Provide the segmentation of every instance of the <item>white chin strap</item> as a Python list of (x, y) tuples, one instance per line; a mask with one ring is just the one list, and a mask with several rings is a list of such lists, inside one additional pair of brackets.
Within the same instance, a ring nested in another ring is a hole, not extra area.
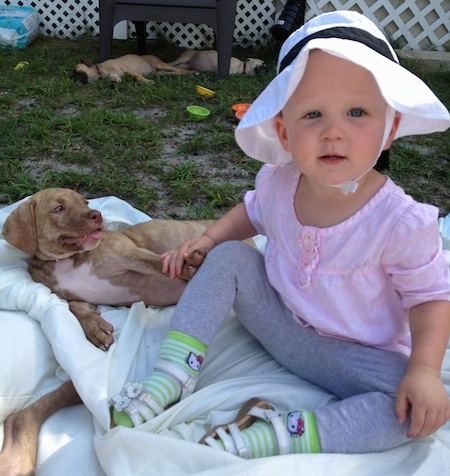
[(369, 173), (377, 163), (379, 157), (384, 149), (386, 143), (392, 128), (395, 115), (395, 110), (389, 105), (387, 105), (386, 113), (386, 117), (385, 128), (384, 133), (379, 152), (375, 161), (368, 170), (361, 175), (357, 178), (343, 183), (329, 186), (337, 188), (345, 195), (349, 193), (355, 193), (358, 188), (359, 184), (359, 180)]

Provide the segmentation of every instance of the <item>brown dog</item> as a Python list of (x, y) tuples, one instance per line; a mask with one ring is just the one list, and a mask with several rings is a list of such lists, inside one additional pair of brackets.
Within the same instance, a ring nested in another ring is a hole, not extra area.
[[(218, 68), (218, 55), (216, 50), (186, 50), (174, 61), (170, 62), (171, 65), (199, 72), (217, 72)], [(238, 58), (232, 57), (230, 63), (230, 68), (229, 73), (234, 74), (255, 75), (264, 73), (267, 69), (267, 68), (263, 60), (254, 58), (248, 58), (244, 61), (239, 60)]]
[(140, 83), (150, 83), (154, 82), (144, 77), (160, 71), (184, 75), (189, 75), (195, 73), (164, 62), (154, 55), (145, 55), (141, 56), (132, 54), (128, 54), (115, 59), (110, 59), (95, 65), (91, 60), (84, 60), (75, 66), (72, 73), (72, 77), (76, 82), (87, 83), (97, 80), (101, 78), (108, 77), (114, 82), (120, 82), (124, 74), (127, 74)]
[(41, 190), (18, 206), (8, 217), (3, 228), (3, 236), (10, 244), (33, 257), (30, 262), (29, 271), (34, 280), (47, 286), (57, 295), (69, 301), (69, 308), (79, 320), (88, 339), (98, 347), (105, 350), (113, 343), (112, 326), (102, 318), (96, 310), (95, 305), (128, 305), (141, 301), (150, 306), (164, 306), (176, 304), (189, 279), (203, 260), (203, 253), (199, 252), (186, 263), (182, 278), (172, 279), (162, 273), (160, 254), (175, 247), (187, 239), (200, 235), (214, 221), (153, 220), (129, 227), (121, 231), (103, 231), (103, 220), (100, 212), (89, 208), (84, 197), (69, 189), (53, 189)]

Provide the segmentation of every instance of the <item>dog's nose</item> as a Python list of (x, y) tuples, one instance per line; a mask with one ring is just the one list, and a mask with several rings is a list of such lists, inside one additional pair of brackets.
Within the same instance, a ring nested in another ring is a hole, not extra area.
[(101, 222), (102, 220), (102, 216), (100, 212), (96, 210), (90, 210), (88, 217), (88, 218), (94, 220), (92, 221)]

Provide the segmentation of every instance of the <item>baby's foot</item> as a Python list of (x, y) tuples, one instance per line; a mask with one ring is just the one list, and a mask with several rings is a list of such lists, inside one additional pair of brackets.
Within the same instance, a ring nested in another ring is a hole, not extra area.
[(233, 422), (213, 428), (201, 439), (200, 443), (246, 458), (255, 458), (294, 453), (320, 453), (320, 446), (314, 414), (308, 411), (294, 411), (287, 414), (280, 413), (272, 404), (254, 397), (244, 405)]
[(114, 424), (122, 426), (131, 427), (137, 426), (153, 418), (164, 410), (150, 395), (143, 390), (143, 385), (140, 383), (127, 382), (122, 391), (114, 396), (110, 402), (113, 406), (113, 410), (112, 415)]
[(163, 412), (167, 407), (180, 399), (182, 390), (189, 393), (194, 391), (199, 372), (205, 355), (206, 346), (193, 337), (177, 331), (171, 330), (161, 345), (158, 360), (155, 364), (155, 370), (141, 383), (127, 383), (121, 393), (115, 396), (111, 401), (113, 408), (112, 418), (115, 425), (134, 427), (146, 422)]

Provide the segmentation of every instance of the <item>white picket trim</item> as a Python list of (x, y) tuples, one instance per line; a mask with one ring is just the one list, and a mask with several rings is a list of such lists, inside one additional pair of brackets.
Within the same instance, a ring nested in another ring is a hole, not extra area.
[[(308, 19), (322, 12), (344, 9), (357, 10), (375, 21), (390, 39), (396, 48), (427, 51), (450, 51), (450, 0), (308, 0), (306, 18)], [(98, 36), (98, 0), (4, 0), (5, 5), (31, 5), (38, 13), (40, 25), (40, 35), (63, 38), (75, 38), (86, 33)], [(234, 36), (236, 45), (247, 47), (260, 47), (271, 41), (270, 28), (287, 0), (238, 0)], [(148, 26), (149, 38), (156, 38), (160, 35), (182, 47), (189, 48), (212, 48), (214, 41), (213, 30), (204, 25), (159, 23), (150, 22)], [(115, 36), (121, 38), (134, 36), (133, 24), (125, 23), (115, 29)]]

